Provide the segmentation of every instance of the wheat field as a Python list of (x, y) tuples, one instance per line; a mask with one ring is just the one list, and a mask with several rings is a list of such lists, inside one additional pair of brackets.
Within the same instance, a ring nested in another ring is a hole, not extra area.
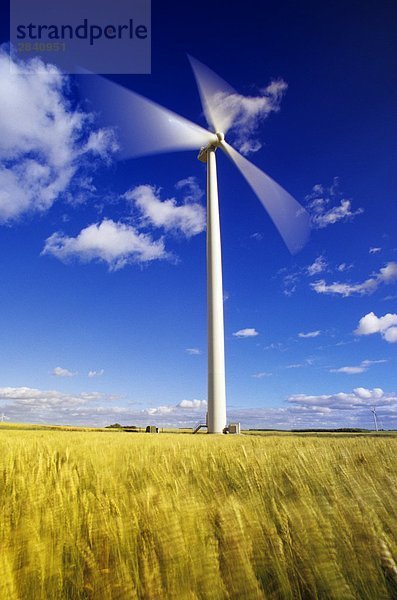
[(276, 435), (226, 436), (147, 434), (0, 429), (1, 506), (0, 519), (0, 596), (2, 600), (113, 599), (299, 599), (375, 599), (397, 598), (397, 437)]

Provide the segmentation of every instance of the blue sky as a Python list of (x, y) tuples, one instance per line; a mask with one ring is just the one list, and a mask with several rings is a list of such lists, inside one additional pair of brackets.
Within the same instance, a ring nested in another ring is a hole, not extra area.
[[(310, 213), (313, 226), (310, 241), (298, 255), (291, 256), (259, 201), (230, 161), (217, 151), (224, 269), (227, 396), (229, 417), (251, 427), (372, 426), (371, 406), (375, 405), (383, 428), (397, 427), (397, 382), (395, 377), (397, 337), (396, 151), (397, 47), (394, 31), (397, 9), (390, 3), (251, 2), (238, 5), (222, 2), (207, 4), (152, 3), (152, 75), (111, 76), (114, 81), (206, 127), (187, 52), (206, 64), (237, 90), (240, 119), (233, 139), (240, 149), (256, 149), (246, 156), (288, 190)], [(0, 337), (0, 410), (12, 421), (106, 425), (113, 422), (174, 425), (192, 424), (205, 414), (206, 388), (205, 223), (205, 166), (196, 159), (196, 150), (116, 161), (116, 140), (102, 121), (88, 116), (97, 109), (81, 90), (83, 76), (64, 79), (50, 66), (43, 74), (10, 76), (4, 52), (0, 58)], [(272, 82), (284, 88), (271, 96)]]

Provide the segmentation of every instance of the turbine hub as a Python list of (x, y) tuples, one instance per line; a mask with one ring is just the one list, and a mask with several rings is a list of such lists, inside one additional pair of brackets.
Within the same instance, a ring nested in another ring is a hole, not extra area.
[(202, 148), (201, 149), (198, 158), (200, 161), (206, 163), (207, 161), (207, 154), (209, 150), (215, 150), (221, 145), (225, 138), (224, 134), (221, 132), (217, 132), (214, 134), (215, 138), (215, 139), (207, 144), (208, 145)]

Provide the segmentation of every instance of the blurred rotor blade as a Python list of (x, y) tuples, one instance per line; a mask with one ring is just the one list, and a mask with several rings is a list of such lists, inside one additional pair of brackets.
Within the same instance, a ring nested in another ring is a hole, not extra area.
[(98, 114), (99, 125), (114, 128), (120, 148), (117, 157), (122, 159), (171, 151), (190, 150), (198, 150), (214, 139), (214, 135), (203, 128), (154, 102), (111, 81), (88, 72), (82, 71), (85, 75), (80, 78), (80, 87), (83, 97), (88, 99), (92, 105), (92, 110)]
[(233, 115), (222, 106), (225, 97), (238, 93), (227, 83), (210, 69), (192, 56), (188, 55), (189, 60), (194, 74), (199, 91), (204, 113), (209, 126), (213, 128), (214, 132), (221, 132), (226, 133), (232, 124)]
[(231, 146), (227, 142), (222, 142), (221, 147), (236, 165), (267, 211), (292, 255), (297, 253), (305, 244), (308, 239), (310, 231), (310, 218), (306, 210), (285, 190), (266, 174), (240, 154)]

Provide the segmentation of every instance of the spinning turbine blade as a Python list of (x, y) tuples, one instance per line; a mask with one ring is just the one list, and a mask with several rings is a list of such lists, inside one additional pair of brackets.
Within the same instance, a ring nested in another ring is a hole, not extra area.
[(197, 149), (209, 143), (215, 137), (209, 131), (150, 100), (102, 77), (92, 74), (86, 74), (81, 80), (81, 88), (85, 97), (92, 101), (95, 112), (99, 112), (99, 121), (101, 125), (115, 127), (120, 149), (118, 157), (122, 159), (171, 151)]
[(265, 208), (275, 225), (292, 255), (297, 252), (306, 244), (310, 231), (310, 217), (306, 211), (291, 195), (272, 179), (252, 163), (245, 158), (226, 142), (222, 142), (221, 147), (236, 165)]
[(189, 60), (197, 83), (204, 112), (208, 125), (213, 128), (214, 132), (220, 131), (226, 133), (232, 124), (233, 116), (231, 112), (228, 113), (223, 105), (224, 100), (227, 96), (238, 94), (232, 87), (210, 69), (196, 59), (188, 55)]

